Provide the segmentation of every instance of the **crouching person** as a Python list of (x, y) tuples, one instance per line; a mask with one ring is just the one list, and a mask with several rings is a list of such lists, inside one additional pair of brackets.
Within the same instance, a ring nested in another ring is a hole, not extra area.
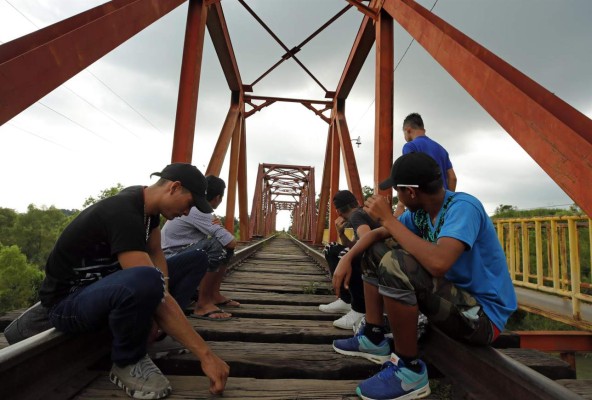
[[(170, 383), (147, 355), (148, 340), (154, 324), (180, 342), (200, 360), (203, 372), (210, 378), (212, 393), (222, 393), (229, 373), (229, 366), (213, 353), (201, 337), (190, 325), (174, 297), (169, 294), (169, 277), (166, 261), (160, 246), (160, 214), (169, 220), (188, 213), (193, 205), (205, 212), (213, 211), (206, 199), (206, 178), (191, 164), (175, 163), (164, 168), (162, 172), (154, 174), (161, 178), (150, 187), (132, 186), (87, 208), (68, 225), (58, 239), (46, 263), (46, 276), (39, 293), (42, 304), (47, 310), (50, 323), (59, 331), (77, 333), (96, 331), (108, 326), (113, 336), (111, 356), (113, 363), (109, 378), (133, 398), (158, 399), (168, 396), (172, 389)], [(204, 273), (196, 270), (195, 275), (179, 276), (178, 279), (196, 281), (190, 286), (193, 291)], [(204, 252), (196, 253), (203, 263), (208, 263)], [(171, 288), (178, 285), (171, 280)]]
[[(419, 311), (425, 314), (431, 323), (451, 337), (476, 345), (487, 345), (496, 339), (511, 314), (517, 307), (515, 294), (506, 263), (506, 259), (491, 221), (476, 198), (465, 193), (454, 193), (444, 189), (438, 164), (426, 153), (410, 153), (397, 159), (393, 165), (390, 178), (380, 184), (382, 190), (393, 187), (408, 209), (398, 220), (392, 215), (390, 203), (384, 197), (376, 195), (366, 201), (364, 210), (383, 226), (364, 236), (342, 259), (334, 275), (333, 286), (337, 292), (343, 280), (349, 281), (352, 259), (363, 255), (363, 281), (375, 289), (366, 292), (366, 327), (353, 338), (334, 341), (334, 349), (340, 353), (369, 358), (367, 354), (386, 358), (390, 353), (390, 359), (379, 373), (359, 384), (357, 394), (364, 399), (412, 399), (426, 397), (430, 392), (426, 366), (418, 357), (417, 334), (417, 320)], [(382, 326), (383, 302), (394, 337), (394, 352), (386, 343)]]

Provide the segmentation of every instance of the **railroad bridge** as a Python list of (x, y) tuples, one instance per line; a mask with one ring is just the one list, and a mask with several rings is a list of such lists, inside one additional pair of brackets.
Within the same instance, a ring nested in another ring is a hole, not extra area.
[[(375, 192), (391, 198), (392, 191), (379, 191), (378, 183), (389, 175), (393, 159), (393, 70), (393, 26), (399, 24), (479, 103), (587, 215), (592, 215), (592, 201), (587, 184), (592, 181), (592, 121), (567, 103), (422, 6), (410, 0), (347, 0), (334, 16), (295, 47), (289, 48), (244, 0), (237, 0), (283, 49), (283, 55), (254, 81), (246, 84), (241, 77), (223, 12), (225, 0), (189, 0), (186, 31), (171, 158), (172, 162), (192, 162), (203, 49), (207, 29), (226, 80), (230, 105), (205, 174), (220, 175), (225, 157), (229, 160), (226, 225), (232, 232), (236, 208), (244, 247), (239, 262), (259, 270), (247, 288), (234, 285), (241, 268), (229, 276), (223, 288), (246, 305), (239, 320), (228, 324), (206, 323), (195, 325), (205, 338), (223, 342), (212, 346), (227, 356), (233, 369), (228, 392), (232, 398), (260, 397), (265, 392), (273, 398), (346, 398), (353, 395), (352, 382), (370, 374), (372, 367), (351, 361), (349, 373), (326, 347), (338, 334), (312, 309), (328, 297), (328, 280), (317, 267), (324, 264), (315, 248), (323, 242), (325, 214), (333, 221), (337, 215), (329, 200), (338, 189), (342, 163), (348, 187), (362, 203), (363, 193), (345, 112), (348, 97), (371, 49), (375, 45), (375, 113), (373, 185)], [(114, 0), (0, 46), (0, 125), (8, 121), (134, 35), (187, 1)], [(498, 236), (505, 248), (521, 307), (590, 330), (589, 286), (582, 282), (579, 240), (591, 237), (589, 217), (541, 220), (497, 221)], [(119, 396), (105, 381), (102, 362), (106, 348), (96, 345), (82, 364), (70, 363), (66, 354), (88, 349), (89, 343), (103, 343), (101, 336), (72, 339), (47, 331), (42, 336), (18, 346), (10, 346), (0, 352), (2, 383), (18, 389), (23, 397), (88, 398)], [(572, 391), (512, 361), (510, 357), (492, 349), (466, 349), (436, 332), (425, 350), (436, 377), (443, 373), (450, 381), (454, 392), (473, 398), (580, 398)], [(315, 192), (315, 166), (259, 163), (250, 214), (247, 195), (247, 118), (279, 102), (298, 103), (316, 115), (328, 127), (319, 193)], [(298, 51), (346, 12), (359, 13), (360, 25), (336, 87), (326, 88), (298, 57)], [(257, 84), (283, 62), (295, 62), (325, 94), (323, 99), (284, 98), (257, 93)], [(569, 362), (572, 351), (591, 350), (590, 333), (581, 331), (570, 335), (519, 335), (520, 346), (563, 352)], [(180, 375), (172, 381), (185, 397), (207, 397), (205, 381), (182, 376), (199, 369), (191, 357), (167, 355), (160, 361), (166, 373)], [(293, 220), (292, 239), (278, 238), (268, 243), (275, 230), (275, 216), (278, 210), (291, 210)], [(464, 360), (479, 360), (462, 371), (446, 363), (445, 351)], [(267, 243), (273, 254), (255, 248), (254, 242)], [(31, 378), (39, 379), (46, 387), (26, 387)], [(271, 277), (283, 265), (280, 276), (290, 275), (290, 282)], [(336, 239), (335, 228), (329, 223), (327, 240)], [(257, 283), (263, 276), (272, 280), (272, 285)], [(300, 375), (287, 366), (291, 362), (300, 367)], [(509, 385), (500, 385), (498, 379), (510, 379)], [(273, 343), (290, 342), (276, 348)], [(302, 271), (286, 267), (302, 266)], [(51, 372), (42, 367), (52, 364)]]

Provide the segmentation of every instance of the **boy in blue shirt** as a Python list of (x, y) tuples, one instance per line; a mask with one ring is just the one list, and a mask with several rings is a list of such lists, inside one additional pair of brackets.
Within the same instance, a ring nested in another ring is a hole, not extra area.
[[(364, 254), (362, 266), (366, 297), (366, 327), (353, 338), (333, 341), (336, 352), (382, 361), (390, 355), (390, 360), (378, 374), (362, 382), (356, 390), (363, 399), (409, 399), (425, 397), (430, 393), (427, 371), (424, 363), (418, 358), (417, 337), (417, 318), (419, 310), (425, 314), (430, 322), (453, 338), (477, 345), (487, 345), (496, 339), (511, 314), (517, 307), (515, 292), (509, 275), (505, 257), (494, 228), (481, 203), (474, 197), (465, 193), (454, 193), (444, 189), (440, 168), (434, 159), (424, 153), (409, 153), (398, 158), (393, 165), (390, 177), (379, 185), (382, 190), (393, 187), (408, 209), (398, 220), (392, 215), (391, 206), (385, 197), (375, 195), (366, 201), (364, 210), (383, 226), (365, 235), (342, 259), (333, 277), (333, 284), (337, 294), (344, 280), (346, 288), (351, 274), (351, 260)], [(394, 337), (394, 350), (392, 354), (382, 326), (383, 304), (383, 300)]]

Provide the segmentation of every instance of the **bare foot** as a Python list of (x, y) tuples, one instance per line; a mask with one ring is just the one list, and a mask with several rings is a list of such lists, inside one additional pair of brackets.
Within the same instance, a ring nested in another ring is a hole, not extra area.
[(214, 304), (219, 307), (231, 307), (235, 308), (240, 307), (240, 303), (237, 301), (227, 298), (223, 296), (219, 296), (214, 299)]

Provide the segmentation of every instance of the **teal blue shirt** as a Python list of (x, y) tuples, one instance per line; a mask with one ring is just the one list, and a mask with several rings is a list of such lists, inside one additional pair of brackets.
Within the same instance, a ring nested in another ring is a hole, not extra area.
[[(441, 209), (436, 219), (436, 227), (432, 224), (431, 219), (427, 217), (427, 228), (434, 234), (436, 239), (443, 237), (450, 237), (465, 243), (466, 249), (447, 272), (444, 277), (469, 293), (479, 302), (488, 318), (502, 331), (509, 317), (517, 309), (517, 301), (513, 285), (509, 273), (505, 255), (497, 237), (492, 221), (486, 213), (480, 201), (474, 197), (466, 193), (446, 191), (444, 202), (445, 205), (449, 197), (453, 196), (448, 206)], [(408, 228), (418, 235), (427, 238), (420, 230), (415, 221), (416, 213), (407, 211), (400, 216), (400, 221)], [(443, 214), (438, 233), (438, 223)]]

